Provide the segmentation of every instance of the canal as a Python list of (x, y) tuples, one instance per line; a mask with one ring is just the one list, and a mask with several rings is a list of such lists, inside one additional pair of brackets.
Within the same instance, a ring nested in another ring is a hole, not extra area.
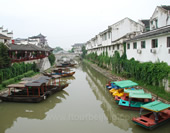
[(169, 123), (155, 130), (151, 131), (146, 130), (132, 123), (131, 118), (139, 115), (139, 112), (133, 111), (123, 110), (118, 107), (115, 102), (113, 98), (105, 88), (105, 84), (107, 83), (108, 79), (93, 69), (89, 66), (85, 64), (80, 64), (77, 68), (73, 69), (76, 71), (74, 77), (63, 79), (70, 83), (68, 87), (65, 90), (55, 94), (50, 97), (44, 101), (40, 103), (33, 104), (27, 103), (8, 103), (4, 102), (0, 103), (0, 133), (57, 133), (55, 132), (64, 133), (107, 133), (111, 132), (124, 133), (144, 133), (142, 132), (151, 133), (158, 133), (162, 132), (165, 133), (169, 133), (170, 129)]

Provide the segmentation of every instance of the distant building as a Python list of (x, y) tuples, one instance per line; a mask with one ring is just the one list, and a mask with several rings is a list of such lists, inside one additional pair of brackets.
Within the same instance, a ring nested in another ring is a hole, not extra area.
[(14, 40), (15, 44), (19, 45), (24, 44), (24, 45), (28, 44), (28, 39), (26, 38), (17, 38)]
[(84, 43), (77, 43), (73, 45), (72, 46), (74, 50), (74, 53), (78, 54), (82, 54), (82, 47), (86, 44)]
[(22, 44), (26, 44), (24, 45), (28, 44), (32, 44), (37, 46), (41, 48), (45, 48), (47, 45), (49, 48), (47, 41), (46, 36), (45, 36), (40, 33), (39, 35), (26, 38), (17, 38), (13, 41), (15, 41), (15, 44), (21, 45)]
[(40, 47), (44, 48), (47, 44), (46, 36), (45, 36), (40, 33), (39, 35), (30, 37), (28, 38), (28, 42), (31, 44), (33, 44)]
[(11, 43), (11, 41), (13, 37), (13, 32), (11, 31), (12, 32), (8, 32), (7, 28), (6, 30), (3, 30), (3, 27), (0, 27), (0, 42), (5, 43), (3, 44), (7, 44)]

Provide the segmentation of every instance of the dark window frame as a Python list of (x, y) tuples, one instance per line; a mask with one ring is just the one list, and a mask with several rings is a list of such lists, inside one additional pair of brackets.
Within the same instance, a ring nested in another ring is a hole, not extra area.
[(150, 46), (153, 48), (158, 48), (158, 39), (152, 39), (151, 42), (152, 45)]
[(133, 49), (137, 49), (137, 42), (134, 42), (133, 45)]
[(170, 37), (167, 37), (167, 47), (170, 47)]
[(146, 41), (141, 41), (141, 47), (142, 49), (146, 48)]
[(130, 49), (130, 43), (127, 44), (127, 49)]

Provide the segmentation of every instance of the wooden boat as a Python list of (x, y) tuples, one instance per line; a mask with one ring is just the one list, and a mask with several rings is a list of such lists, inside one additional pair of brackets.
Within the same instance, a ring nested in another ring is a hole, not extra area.
[(151, 94), (147, 93), (130, 93), (129, 95), (129, 99), (127, 101), (122, 99), (120, 99), (118, 104), (121, 108), (125, 109), (134, 110), (140, 110), (140, 107), (145, 104), (153, 101)]
[(119, 103), (120, 98), (121, 99), (127, 101), (129, 100), (129, 93), (144, 93), (143, 89), (135, 89), (131, 88), (133, 89), (124, 89), (124, 95), (120, 97), (121, 96), (116, 95), (115, 98), (116, 103)]
[[(136, 117), (132, 118), (132, 120), (133, 122), (138, 125), (150, 130), (162, 125), (170, 121), (170, 104), (166, 104), (159, 101), (155, 101), (150, 103), (149, 103), (141, 106), (140, 115), (140, 117), (134, 118)], [(142, 115), (141, 114), (144, 109), (150, 111), (152, 112)]]
[[(46, 76), (42, 77), (37, 80), (32, 81), (27, 83), (24, 85), (15, 84), (11, 85), (8, 86), (9, 90), (9, 92), (1, 95), (0, 98), (2, 101), (13, 102), (30, 102), (34, 103), (43, 101), (45, 99), (51, 95), (57, 92), (62, 90), (63, 89), (68, 86), (68, 84), (62, 85), (50, 85), (48, 84), (49, 80), (49, 77), (44, 77)], [(14, 91), (10, 91), (10, 88), (14, 88)]]
[(55, 66), (57, 67), (73, 67), (77, 64), (67, 63), (61, 63), (57, 65)]
[(60, 75), (62, 77), (67, 77), (72, 76), (76, 73), (75, 72), (71, 72), (69, 68), (55, 68), (54, 70), (53, 68), (51, 75)]

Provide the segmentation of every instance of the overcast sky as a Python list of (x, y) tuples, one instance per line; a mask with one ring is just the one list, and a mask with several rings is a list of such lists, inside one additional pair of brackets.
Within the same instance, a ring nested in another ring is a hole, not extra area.
[(4, 29), (12, 30), (14, 34), (14, 38), (26, 38), (32, 36), (37, 35), (41, 33), (47, 37), (48, 43), (52, 48), (59, 46), (65, 49), (69, 49), (75, 43), (81, 43), (86, 42), (96, 35), (100, 32), (104, 30), (110, 25), (115, 23), (123, 18), (128, 17), (136, 21), (140, 19), (149, 19), (155, 10), (156, 6), (165, 5), (170, 5), (170, 0), (0, 0), (0, 26), (4, 25)]

